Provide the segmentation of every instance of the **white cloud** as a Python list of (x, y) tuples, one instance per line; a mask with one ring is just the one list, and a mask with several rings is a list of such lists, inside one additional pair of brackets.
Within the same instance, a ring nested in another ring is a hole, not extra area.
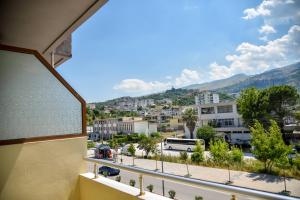
[(253, 74), (260, 73), (266, 70), (271, 68), (283, 66), (287, 64), (299, 61), (300, 55), (300, 26), (296, 25), (290, 28), (287, 34), (279, 38), (269, 42), (265, 45), (256, 45), (245, 42), (239, 45), (236, 49), (237, 54), (229, 55), (226, 56), (226, 60), (230, 63), (227, 67), (225, 66), (220, 66), (215, 63), (211, 64), (210, 69), (211, 67), (211, 78), (218, 79), (228, 77), (234, 74), (240, 73), (244, 73)]
[(165, 90), (171, 87), (171, 85), (168, 81), (167, 83), (156, 81), (150, 82), (146, 82), (142, 80), (138, 79), (123, 79), (119, 84), (115, 85), (113, 89), (117, 90), (121, 90), (127, 92), (138, 92), (142, 93), (149, 92), (153, 92)]
[(178, 77), (174, 78), (170, 76), (164, 77), (170, 81), (165, 82), (157, 81), (153, 81), (147, 82), (143, 80), (139, 79), (125, 79), (123, 80), (118, 84), (113, 87), (114, 90), (121, 90), (125, 92), (134, 93), (144, 94), (154, 92), (163, 91), (169, 89), (173, 86), (177, 87), (179, 88), (190, 84), (197, 83), (200, 81), (200, 74), (196, 70), (192, 70), (185, 68)]
[(215, 62), (210, 64), (210, 70), (211, 70), (209, 74), (210, 74), (210, 78), (213, 80), (216, 80), (229, 77), (233, 75), (231, 71), (227, 66), (223, 65), (219, 65)]
[(200, 80), (200, 75), (196, 70), (184, 69), (182, 70), (184, 71), (182, 71), (180, 76), (175, 79), (175, 85), (176, 87), (180, 87), (185, 86), (190, 84), (199, 82)]
[(268, 35), (266, 34), (276, 33), (276, 30), (271, 26), (266, 24), (264, 25), (259, 29), (259, 33), (264, 34), (265, 34)]
[(255, 18), (259, 16), (263, 17), (265, 24), (273, 25), (285, 23), (299, 23), (300, 17), (300, 2), (299, 0), (295, 1), (291, 0), (264, 0), (255, 8), (249, 8), (244, 10), (244, 12), (245, 16), (241, 18), (248, 20)]

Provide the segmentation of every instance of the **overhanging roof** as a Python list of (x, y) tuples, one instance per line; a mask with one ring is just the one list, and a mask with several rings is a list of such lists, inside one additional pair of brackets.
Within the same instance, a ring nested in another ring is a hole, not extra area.
[(56, 50), (59, 45), (60, 48), (55, 60), (56, 66), (62, 63), (66, 59), (71, 56), (70, 52), (63, 56), (62, 50), (60, 45), (65, 41), (66, 41), (63, 46), (66, 50), (70, 50), (70, 43), (67, 42), (70, 41), (72, 32), (78, 27), (108, 1), (106, 0), (28, 0), (24, 1), (16, 0), (0, 0), (0, 43), (7, 45), (38, 50), (49, 63), (51, 60), (51, 52)]

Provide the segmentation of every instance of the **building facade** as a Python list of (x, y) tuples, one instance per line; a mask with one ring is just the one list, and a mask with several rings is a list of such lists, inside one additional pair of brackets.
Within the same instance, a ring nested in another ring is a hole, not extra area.
[(208, 104), (213, 103), (218, 103), (220, 102), (219, 97), (219, 95), (208, 91), (203, 91), (205, 92), (202, 92), (196, 96), (195, 97), (195, 101), (196, 105)]
[[(143, 133), (147, 135), (151, 134), (152, 133), (157, 132), (157, 124), (155, 123), (151, 123), (138, 117), (132, 118), (134, 117), (122, 117), (124, 118), (103, 119), (94, 121), (94, 133), (98, 133), (100, 138), (107, 139), (112, 138), (114, 134), (120, 134)], [(98, 139), (98, 136), (95, 137)]]
[(210, 95), (209, 103), (205, 103), (205, 99), (203, 103), (197, 104), (198, 117), (198, 121), (197, 126), (202, 127), (208, 125), (213, 127), (217, 131), (218, 135), (223, 135), (226, 140), (233, 144), (238, 144), (249, 143), (250, 139), (250, 132), (248, 128), (244, 127), (242, 118), (239, 114), (237, 109), (237, 103), (234, 101), (222, 102), (214, 103), (214, 99), (218, 101), (218, 93)]

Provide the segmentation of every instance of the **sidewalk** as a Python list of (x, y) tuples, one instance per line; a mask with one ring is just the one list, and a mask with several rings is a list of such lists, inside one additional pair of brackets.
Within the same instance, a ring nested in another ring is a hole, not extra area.
[[(262, 174), (245, 172), (239, 171), (231, 171), (231, 180), (233, 181), (233, 185), (272, 192), (277, 193), (283, 190), (284, 188), (283, 178), (271, 175)], [(225, 183), (228, 179), (228, 171), (225, 169), (221, 169), (213, 168), (198, 166), (189, 165), (189, 170), (192, 178), (207, 180), (216, 182)], [(167, 173), (183, 176), (187, 174), (186, 165), (176, 163), (164, 162), (164, 172)], [(291, 195), (294, 196), (300, 197), (300, 180), (295, 179), (287, 179), (287, 190), (291, 191)], [(151, 170), (155, 170), (155, 160), (141, 159), (135, 159), (135, 163), (136, 167), (144, 168)], [(132, 165), (132, 157), (123, 156), (123, 164)], [(161, 163), (162, 162), (158, 161), (158, 169), (161, 170)], [(118, 162), (120, 162), (120, 156), (118, 156)]]

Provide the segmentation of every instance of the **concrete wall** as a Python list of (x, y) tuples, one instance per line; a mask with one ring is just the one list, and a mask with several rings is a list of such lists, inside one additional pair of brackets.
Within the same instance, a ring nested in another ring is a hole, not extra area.
[(54, 140), (11, 145), (0, 146), (0, 200), (73, 200), (80, 200), (79, 179), (79, 174), (85, 172), (85, 162), (82, 160), (86, 153), (86, 137), (78, 137), (78, 138)]

